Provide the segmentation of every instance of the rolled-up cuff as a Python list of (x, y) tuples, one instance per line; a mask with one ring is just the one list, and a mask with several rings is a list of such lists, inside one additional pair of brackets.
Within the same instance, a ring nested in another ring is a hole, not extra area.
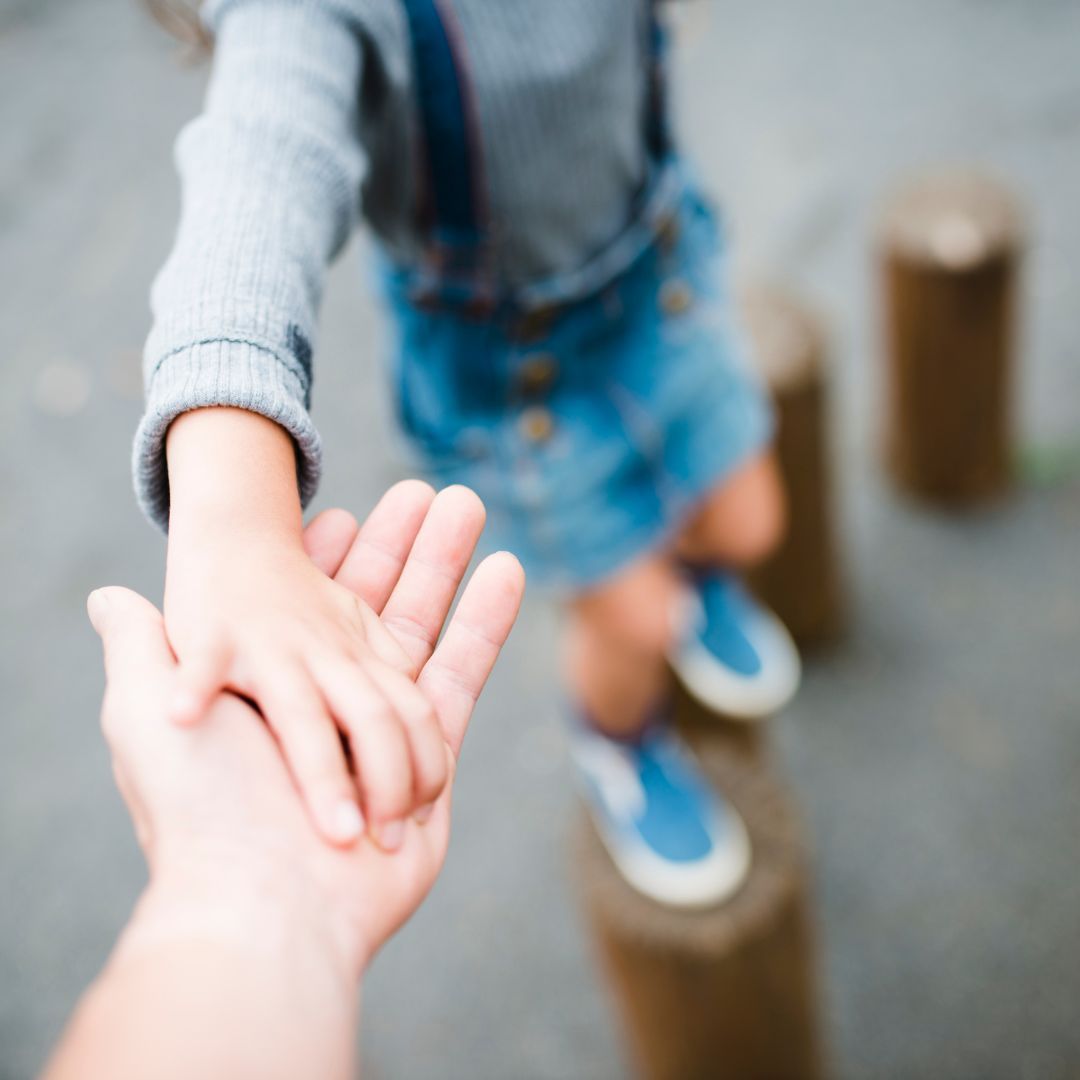
[(171, 422), (184, 411), (211, 406), (229, 406), (247, 409), (277, 422), (291, 434), (296, 448), (298, 488), (304, 506), (315, 494), (321, 470), (321, 441), (305, 406), (305, 388), (297, 371), (268, 348), (236, 339), (197, 342), (165, 357), (149, 377), (145, 412), (137, 430), (133, 451), (133, 475), (138, 502), (150, 520), (167, 532), (170, 500), (164, 438)]

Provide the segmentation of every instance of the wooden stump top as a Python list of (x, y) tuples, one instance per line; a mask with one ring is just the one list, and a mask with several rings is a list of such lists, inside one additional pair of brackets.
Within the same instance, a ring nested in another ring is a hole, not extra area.
[(964, 271), (1013, 252), (1022, 245), (1025, 228), (1023, 215), (1019, 204), (1009, 189), (993, 178), (971, 170), (954, 170), (922, 177), (899, 189), (890, 200), (882, 217), (880, 232), (885, 247), (893, 256), (948, 271)]
[(757, 367), (776, 396), (793, 391), (820, 378), (824, 349), (822, 326), (811, 310), (785, 290), (773, 285), (756, 284), (747, 288), (740, 298), (740, 310), (752, 344)]
[(684, 911), (657, 904), (633, 890), (614, 867), (589, 821), (583, 818), (578, 841), (577, 864), (586, 902), (594, 915), (602, 918), (609, 933), (622, 940), (648, 948), (656, 947), (670, 954), (692, 954), (698, 962), (722, 958), (769, 933), (775, 921), (791, 911), (794, 894), (805, 887), (804, 845), (796, 814), (778, 779), (763, 765), (748, 766), (744, 758), (731, 755), (725, 747), (699, 743), (696, 754), (707, 775), (735, 805), (748, 827), (752, 851), (752, 866), (747, 881), (731, 899), (713, 909)]

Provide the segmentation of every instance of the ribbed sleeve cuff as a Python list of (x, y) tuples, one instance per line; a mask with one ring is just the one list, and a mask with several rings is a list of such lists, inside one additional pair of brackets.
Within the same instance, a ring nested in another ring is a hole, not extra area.
[(138, 502), (150, 520), (167, 532), (170, 498), (164, 446), (166, 433), (171, 422), (183, 412), (206, 406), (231, 406), (247, 409), (275, 421), (291, 434), (296, 448), (298, 484), (301, 500), (305, 506), (315, 493), (321, 470), (321, 441), (305, 406), (305, 389), (297, 372), (269, 349), (246, 341), (217, 340), (194, 343), (165, 357), (148, 379), (146, 409), (136, 433), (133, 454), (133, 474)]

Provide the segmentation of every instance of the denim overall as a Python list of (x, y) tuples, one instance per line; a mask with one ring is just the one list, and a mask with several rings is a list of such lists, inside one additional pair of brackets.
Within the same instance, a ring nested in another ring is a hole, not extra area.
[(437, 484), (462, 483), (476, 490), (488, 507), (487, 545), (508, 549), (520, 558), (531, 580), (573, 592), (593, 586), (669, 538), (702, 499), (734, 469), (764, 448), (773, 433), (770, 409), (734, 322), (716, 219), (670, 148), (663, 99), (662, 34), (653, 17), (649, 116), (644, 134), (654, 164), (630, 226), (599, 255), (570, 272), (511, 291), (492, 277), (478, 126), (472, 114), (467, 71), (439, 0), (404, 0), (411, 36), (427, 180), (418, 211), (428, 243), (419, 267), (385, 266), (382, 275), (396, 339), (391, 375), (400, 421), (425, 473)]

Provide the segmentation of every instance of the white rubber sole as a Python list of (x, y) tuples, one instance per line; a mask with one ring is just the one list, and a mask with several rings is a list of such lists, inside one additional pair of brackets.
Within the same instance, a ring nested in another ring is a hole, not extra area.
[[(745, 825), (735, 809), (730, 807), (728, 822), (714, 821), (709, 829), (716, 845), (708, 857), (693, 863), (673, 864), (659, 858), (645, 847), (629, 850), (607, 831), (595, 812), (593, 819), (605, 848), (619, 872), (629, 885), (645, 897), (666, 906), (690, 910), (698, 910), (718, 906), (734, 896), (747, 879), (751, 865), (751, 845)], [(716, 842), (716, 837), (722, 837), (724, 843)]]
[(579, 790), (602, 843), (619, 872), (633, 889), (655, 902), (676, 908), (699, 909), (719, 905), (735, 894), (747, 878), (751, 863), (751, 845), (745, 824), (736, 810), (724, 800), (724, 814), (713, 812), (705, 826), (714, 848), (707, 857), (688, 863), (671, 862), (659, 856), (631, 832), (629, 837), (612, 823), (612, 817), (629, 820), (644, 811), (644, 790), (620, 751), (602, 737), (591, 733), (572, 736), (571, 747)]
[(760, 610), (753, 616), (747, 636), (762, 661), (760, 670), (753, 675), (743, 675), (719, 663), (694, 634), (681, 643), (669, 658), (672, 667), (685, 687), (700, 703), (729, 718), (751, 722), (759, 721), (779, 711), (789, 703), (798, 689), (801, 677), (801, 663), (797, 649), (787, 629), (772, 612)]

